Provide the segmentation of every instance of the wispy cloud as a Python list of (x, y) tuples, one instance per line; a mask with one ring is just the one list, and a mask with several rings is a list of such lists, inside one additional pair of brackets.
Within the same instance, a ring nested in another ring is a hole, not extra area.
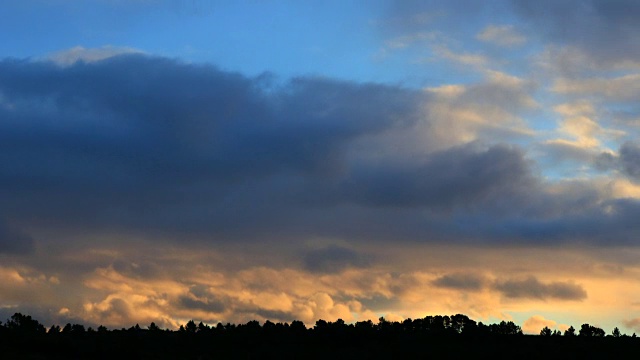
[(476, 38), (482, 41), (492, 43), (501, 46), (507, 47), (522, 46), (526, 41), (526, 37), (516, 31), (512, 25), (489, 25), (476, 35)]

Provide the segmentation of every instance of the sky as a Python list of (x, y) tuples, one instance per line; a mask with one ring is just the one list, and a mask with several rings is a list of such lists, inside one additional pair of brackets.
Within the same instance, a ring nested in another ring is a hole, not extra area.
[(318, 320), (353, 322), (384, 317), (389, 320), (461, 313), (486, 323), (510, 320), (520, 324), (526, 333), (537, 333), (544, 326), (560, 330), (585, 323), (629, 334), (640, 331), (640, 110), (640, 3), (628, 0), (367, 1), (13, 0), (0, 2), (0, 320), (22, 311), (49, 325), (69, 322), (116, 328), (153, 323), (172, 329), (192, 319), (210, 324), (301, 320), (311, 326)]

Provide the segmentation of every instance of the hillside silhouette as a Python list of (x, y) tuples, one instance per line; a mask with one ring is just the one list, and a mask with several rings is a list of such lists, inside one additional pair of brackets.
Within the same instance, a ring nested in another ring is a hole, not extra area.
[(348, 324), (340, 319), (334, 322), (318, 320), (312, 328), (299, 321), (281, 323), (250, 321), (245, 324), (219, 323), (213, 326), (191, 320), (177, 330), (163, 329), (152, 323), (145, 327), (136, 325), (126, 329), (108, 329), (102, 325), (95, 329), (79, 324), (53, 325), (48, 328), (30, 316), (16, 313), (4, 323), (0, 323), (0, 347), (3, 359), (208, 359), (230, 358), (253, 359), (271, 358), (288, 359), (309, 358), (313, 359), (408, 358), (553, 358), (571, 359), (600, 357), (607, 358), (622, 356), (640, 347), (640, 340), (634, 336), (622, 335), (617, 327), (609, 336), (600, 328), (584, 323), (577, 332), (572, 326), (562, 333), (545, 327), (536, 335), (524, 335), (520, 327), (511, 321), (502, 321), (496, 324), (483, 324), (461, 314), (449, 316), (430, 316), (398, 322), (380, 318), (378, 322), (364, 321)]

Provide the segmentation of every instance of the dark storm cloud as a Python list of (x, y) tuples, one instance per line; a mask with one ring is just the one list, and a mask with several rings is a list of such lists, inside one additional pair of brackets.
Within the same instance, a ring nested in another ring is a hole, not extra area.
[(363, 267), (369, 264), (367, 257), (353, 250), (336, 245), (310, 251), (303, 257), (304, 267), (307, 271), (316, 272), (331, 273), (340, 271), (350, 267)]
[(494, 284), (494, 288), (500, 292), (506, 297), (511, 298), (525, 298), (546, 300), (547, 299), (570, 300), (583, 300), (587, 297), (587, 293), (582, 286), (571, 282), (556, 282), (544, 283), (532, 276), (525, 279), (519, 280), (512, 279), (503, 281), (498, 281)]
[(544, 245), (564, 243), (584, 244), (589, 243), (601, 246), (617, 246), (621, 245), (632, 246), (638, 245), (638, 233), (640, 233), (640, 225), (637, 220), (640, 215), (640, 201), (633, 199), (618, 199), (602, 201), (596, 192), (590, 192), (587, 188), (573, 193), (567, 188), (567, 194), (539, 194), (538, 204), (527, 204), (530, 211), (520, 212), (514, 209), (514, 215), (499, 220), (500, 228), (491, 230), (486, 227), (495, 227), (496, 222), (487, 220), (486, 216), (477, 219), (469, 218), (467, 228), (474, 229), (480, 233), (492, 232), (494, 243), (524, 243)]
[(485, 150), (475, 151), (473, 147), (465, 146), (444, 151), (433, 155), (422, 165), (409, 168), (383, 168), (365, 169), (356, 174), (350, 180), (345, 191), (346, 196), (351, 196), (356, 202), (373, 206), (388, 206), (413, 207), (418, 206), (451, 208), (457, 206), (472, 206), (492, 197), (516, 193), (535, 182), (522, 152), (515, 148), (504, 146), (495, 146)]
[[(406, 238), (438, 237), (438, 229), (451, 225), (416, 214), (389, 213), (375, 208), (411, 208), (450, 209), (461, 206), (468, 208), (509, 195), (514, 198), (534, 181), (523, 153), (515, 147), (500, 145), (485, 147), (472, 145), (455, 148), (407, 162), (366, 164), (347, 157), (348, 148), (357, 138), (395, 127), (412, 125), (429, 99), (426, 93), (382, 85), (349, 83), (319, 78), (298, 78), (278, 86), (269, 74), (253, 79), (207, 66), (185, 64), (172, 60), (135, 54), (64, 67), (46, 62), (7, 60), (0, 63), (0, 89), (2, 93), (0, 133), (0, 192), (4, 200), (0, 208), (10, 219), (76, 231), (134, 231), (208, 234), (227, 239), (292, 238), (313, 234), (361, 238), (383, 236)], [(306, 256), (305, 267), (326, 272), (329, 256), (321, 252)], [(341, 260), (330, 266), (362, 265), (362, 259), (353, 262), (348, 252), (327, 249)]]
[(638, 41), (640, 33), (640, 24), (637, 20), (640, 15), (640, 3), (633, 0), (618, 0), (614, 1), (602, 0), (575, 0), (563, 1), (545, 0), (541, 1), (511, 0), (515, 12), (532, 25), (538, 34), (542, 34), (553, 42), (577, 47), (601, 64), (621, 64), (628, 60), (636, 62), (640, 52)]
[[(427, 154), (377, 159), (365, 156), (359, 139), (373, 135), (383, 138), (387, 130), (413, 126), (417, 120), (430, 123), (423, 110), (433, 100), (428, 93), (390, 86), (344, 82), (321, 78), (298, 78), (282, 83), (267, 74), (253, 79), (207, 66), (187, 64), (164, 58), (135, 54), (61, 67), (52, 63), (9, 59), (0, 62), (0, 215), (12, 224), (26, 224), (35, 229), (58, 230), (57, 239), (66, 235), (135, 233), (184, 240), (193, 237), (215, 241), (266, 240), (292, 241), (317, 236), (342, 239), (364, 240), (550, 243), (569, 240), (631, 244), (640, 228), (632, 220), (640, 207), (635, 200), (601, 202), (596, 191), (548, 193), (525, 153), (516, 146), (473, 143)], [(309, 270), (325, 272), (350, 266), (366, 266), (367, 260), (345, 248), (327, 248), (306, 254), (302, 265)], [(25, 234), (0, 229), (0, 251), (28, 252), (34, 242)], [(621, 152), (628, 173), (632, 174), (636, 149), (629, 144)], [(157, 270), (142, 263), (128, 269), (139, 277), (152, 276)]]
[(487, 279), (482, 276), (474, 274), (460, 273), (450, 274), (444, 275), (436, 279), (432, 282), (435, 286), (460, 290), (480, 290), (485, 287), (487, 283)]
[[(401, 91), (380, 86), (361, 86), (318, 79), (300, 79), (292, 81), (286, 88), (270, 94), (260, 79), (248, 79), (236, 74), (220, 72), (213, 68), (184, 65), (166, 59), (137, 56), (121, 56), (95, 64), (78, 64), (68, 68), (59, 68), (49, 63), (3, 61), (0, 71), (3, 96), (15, 109), (4, 109), (5, 127), (2, 140), (4, 153), (22, 151), (24, 159), (12, 158), (18, 167), (15, 177), (38, 171), (30, 162), (46, 160), (54, 162), (40, 171), (46, 172), (45, 184), (91, 170), (107, 177), (106, 182), (135, 180), (154, 179), (152, 186), (191, 180), (236, 180), (286, 170), (305, 172), (332, 170), (340, 159), (333, 153), (345, 139), (389, 126), (395, 111), (407, 111), (411, 104)], [(363, 105), (368, 102), (381, 103), (382, 99), (387, 103), (380, 108)], [(94, 163), (96, 169), (85, 169)]]
[(47, 62), (5, 60), (0, 63), (0, 116), (0, 182), (3, 201), (0, 210), (11, 211), (11, 217), (48, 222), (57, 226), (77, 225), (133, 228), (170, 226), (183, 230), (209, 222), (212, 214), (224, 212), (232, 187), (265, 181), (271, 176), (326, 177), (340, 173), (345, 166), (344, 151), (351, 139), (414, 120), (417, 107), (426, 96), (418, 92), (372, 84), (356, 84), (317, 78), (296, 78), (282, 86), (272, 86), (268, 75), (253, 79), (221, 71), (212, 67), (183, 64), (169, 59), (136, 55), (124, 55), (93, 63), (77, 63), (66, 68)]

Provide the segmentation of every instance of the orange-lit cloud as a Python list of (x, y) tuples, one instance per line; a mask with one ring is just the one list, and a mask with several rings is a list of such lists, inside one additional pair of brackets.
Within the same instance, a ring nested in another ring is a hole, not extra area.
[(523, 333), (534, 334), (539, 334), (541, 330), (545, 327), (552, 329), (558, 324), (555, 321), (546, 319), (542, 316), (538, 315), (534, 315), (525, 321), (522, 326)]

